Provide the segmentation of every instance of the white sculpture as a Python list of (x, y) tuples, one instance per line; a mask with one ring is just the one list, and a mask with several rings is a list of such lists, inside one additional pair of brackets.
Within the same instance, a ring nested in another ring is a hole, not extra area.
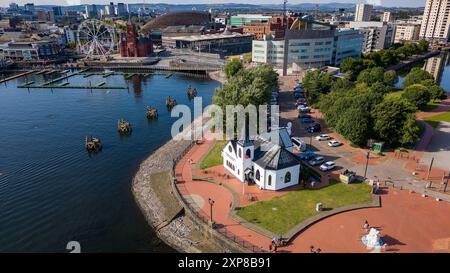
[(377, 229), (373, 228), (371, 228), (368, 234), (363, 236), (361, 239), (364, 245), (369, 249), (378, 249), (382, 247), (383, 247), (384, 244), (380, 238), (380, 233)]

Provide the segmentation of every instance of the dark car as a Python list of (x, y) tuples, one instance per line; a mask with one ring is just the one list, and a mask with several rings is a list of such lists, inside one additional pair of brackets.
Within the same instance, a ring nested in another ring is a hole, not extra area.
[(296, 99), (304, 98), (303, 94), (299, 93), (295, 93), (294, 96)]
[(314, 124), (314, 125), (307, 127), (306, 129), (309, 133), (320, 132), (321, 130), (321, 128), (320, 124)]
[(314, 119), (310, 118), (302, 118), (302, 123), (314, 123), (315, 122)]
[(309, 160), (316, 157), (315, 153), (312, 151), (306, 151), (302, 153), (298, 155), (297, 155), (300, 159), (307, 160)]
[(312, 116), (308, 114), (300, 113), (299, 112), (298, 118), (312, 118)]

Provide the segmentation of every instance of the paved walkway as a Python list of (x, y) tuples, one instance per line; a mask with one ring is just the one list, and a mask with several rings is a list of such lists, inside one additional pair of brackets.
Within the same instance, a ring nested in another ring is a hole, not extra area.
[[(414, 152), (407, 155), (402, 155), (401, 159), (399, 154), (394, 152), (385, 152), (383, 157), (372, 153), (369, 162), (367, 173), (367, 177), (371, 179), (388, 179), (396, 182), (396, 185), (408, 188), (418, 192), (423, 192), (450, 202), (450, 187), (447, 194), (436, 191), (443, 187), (441, 185), (444, 175), (444, 170), (436, 165), (428, 175), (428, 170), (431, 158), (426, 152), (430, 142), (435, 140), (433, 137), (434, 129), (424, 121), (426, 128), (424, 134)], [(331, 160), (336, 162), (337, 168), (328, 175), (333, 178), (338, 178), (340, 172), (344, 169), (351, 169), (361, 175), (365, 173), (366, 157), (367, 150), (359, 148), (352, 147), (350, 143), (338, 134), (328, 129), (321, 114), (318, 110), (313, 110), (311, 115), (316, 121), (322, 125), (322, 132), (345, 144), (334, 148), (328, 147), (326, 142), (317, 141), (308, 134), (305, 130), (306, 124), (302, 124), (297, 117), (298, 113), (294, 104), (295, 100), (292, 93), (293, 88), (295, 84), (294, 79), (291, 77), (282, 80), (280, 99), (280, 122), (281, 126), (285, 126), (288, 122), (292, 122), (292, 129), (293, 135), (302, 137), (306, 143), (312, 143), (309, 149), (316, 151), (316, 154), (324, 156), (326, 160)], [(429, 112), (423, 113), (418, 113), (418, 118), (422, 118), (433, 115), (439, 114), (450, 110), (450, 98), (442, 101), (440, 106)], [(430, 180), (433, 183), (431, 189), (426, 190), (425, 187)], [(448, 164), (445, 160), (441, 160), (443, 164)]]
[(364, 247), (360, 239), (365, 233), (362, 227), (365, 220), (372, 226), (380, 230), (382, 240), (389, 245), (380, 252), (450, 252), (450, 216), (450, 202), (438, 202), (431, 198), (425, 198), (417, 194), (390, 188), (383, 188), (382, 207), (350, 211), (327, 218), (315, 224), (295, 238), (292, 244), (284, 250), (295, 252), (309, 252), (309, 246), (319, 247), (324, 252), (378, 252)]
[[(258, 247), (263, 247), (267, 252), (271, 239), (263, 235), (249, 229), (239, 224), (229, 216), (230, 211), (233, 204), (233, 196), (231, 192), (224, 187), (210, 182), (193, 180), (192, 178), (196, 168), (196, 165), (205, 153), (209, 151), (214, 142), (212, 141), (205, 141), (203, 144), (194, 146), (180, 161), (175, 170), (175, 175), (180, 182), (176, 184), (181, 194), (188, 199), (193, 199), (191, 203), (198, 208), (198, 211), (207, 218), (211, 218), (210, 206), (208, 201), (210, 197), (214, 202), (212, 213), (213, 213), (213, 220), (219, 229), (224, 230), (235, 235), (241, 239), (249, 242)], [(242, 192), (242, 184), (233, 178), (227, 179), (223, 177), (219, 177), (219, 173), (225, 173), (217, 168), (210, 171), (207, 175), (199, 173), (202, 177), (216, 178), (233, 188), (237, 193)], [(259, 194), (258, 200), (270, 198), (281, 193), (266, 192), (267, 194), (263, 193)], [(256, 188), (247, 186), (243, 189), (247, 192), (256, 192)], [(245, 201), (244, 197), (240, 197), (242, 204), (249, 204), (249, 201)], [(193, 164), (187, 163), (188, 159), (192, 160)], [(204, 202), (199, 202), (197, 198), (202, 198)], [(215, 175), (213, 171), (219, 172)]]
[[(368, 178), (384, 180), (391, 179), (398, 185), (420, 193), (411, 193), (407, 190), (384, 188), (381, 208), (363, 209), (334, 215), (315, 224), (297, 236), (288, 247), (280, 248), (280, 252), (308, 252), (310, 244), (319, 247), (325, 252), (371, 252), (362, 245), (360, 238), (364, 233), (361, 227), (365, 219), (382, 231), (383, 239), (390, 245), (381, 252), (448, 252), (450, 248), (450, 203), (436, 200), (430, 197), (421, 197), (424, 187), (424, 181), (420, 179), (428, 174), (426, 169), (414, 167), (417, 163), (416, 157), (405, 160), (396, 158), (394, 152), (383, 157), (376, 156), (369, 159)], [(241, 206), (268, 199), (285, 194), (294, 188), (279, 192), (263, 191), (254, 186), (244, 185), (228, 174), (221, 165), (203, 171), (196, 168), (197, 164), (213, 145), (213, 141), (206, 141), (202, 144), (194, 146), (176, 166), (175, 175), (180, 182), (177, 186), (182, 195), (206, 218), (212, 217), (208, 199), (214, 200), (212, 216), (219, 229), (224, 230), (256, 246), (267, 250), (272, 238), (249, 229), (233, 220), (229, 215), (233, 205), (233, 199), (236, 195)], [(330, 131), (330, 135), (344, 143), (342, 147), (330, 148), (326, 144), (313, 140), (312, 145), (319, 153), (335, 160), (343, 168), (348, 168), (363, 174), (365, 166), (365, 151), (351, 146), (337, 134)], [(284, 88), (280, 95), (281, 125), (285, 125), (288, 121), (292, 121), (294, 134), (304, 129), (296, 117), (297, 113), (289, 92), (284, 92), (289, 88)], [(194, 180), (193, 176), (212, 178), (223, 183), (226, 187), (214, 183)], [(428, 194), (450, 201), (449, 195), (426, 190)], [(434, 171), (429, 176), (434, 179), (439, 179), (439, 174)], [(408, 169), (412, 167), (418, 173), (415, 177)], [(312, 114), (323, 123), (319, 112)], [(330, 173), (330, 177), (339, 175), (340, 170)], [(194, 163), (187, 163), (190, 158)], [(294, 79), (290, 79), (292, 85)]]

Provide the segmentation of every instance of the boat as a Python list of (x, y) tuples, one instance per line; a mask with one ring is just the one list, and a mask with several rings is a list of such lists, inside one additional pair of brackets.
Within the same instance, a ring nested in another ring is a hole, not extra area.
[(96, 153), (102, 150), (102, 144), (100, 139), (90, 136), (86, 136), (85, 141), (85, 147), (88, 152), (91, 152)]
[(158, 118), (158, 112), (156, 108), (149, 106), (148, 106), (146, 111), (146, 115), (148, 119), (153, 119)]
[(118, 125), (117, 123), (118, 128), (118, 132), (123, 135), (127, 135), (131, 133), (132, 131), (132, 129), (131, 124), (123, 119), (119, 119), (121, 120), (118, 120)]

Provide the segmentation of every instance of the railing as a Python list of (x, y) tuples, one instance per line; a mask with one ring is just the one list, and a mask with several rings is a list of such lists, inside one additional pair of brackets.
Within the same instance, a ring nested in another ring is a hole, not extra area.
[[(197, 217), (204, 223), (209, 226), (210, 222), (210, 216), (206, 215), (203, 211), (199, 209), (194, 207), (183, 195), (180, 191), (183, 187), (187, 193), (187, 190), (184, 185), (180, 183), (176, 185), (176, 175), (175, 170), (178, 163), (189, 151), (195, 143), (193, 140), (183, 151), (183, 152), (173, 159), (172, 175), (174, 179), (172, 179), (176, 193), (181, 199), (190, 212)], [(253, 252), (267, 252), (261, 248), (241, 238), (228, 230), (224, 227), (212, 227), (213, 231), (218, 233), (242, 247), (247, 249)]]

